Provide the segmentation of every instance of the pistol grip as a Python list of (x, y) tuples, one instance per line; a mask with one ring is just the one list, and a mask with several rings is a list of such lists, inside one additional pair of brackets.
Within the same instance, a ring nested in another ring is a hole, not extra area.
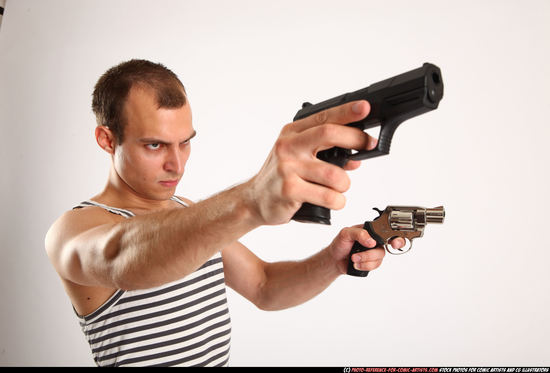
[[(292, 218), (292, 220), (308, 223), (316, 223), (330, 225), (331, 214), (330, 209), (308, 203), (303, 203), (301, 207)], [(348, 161), (348, 158), (351, 153), (351, 150), (338, 147), (335, 147), (322, 151), (317, 154), (317, 158), (343, 168)]]
[[(350, 255), (348, 261), (348, 265), (347, 274), (352, 276), (361, 277), (366, 277), (370, 271), (363, 271), (355, 269), (351, 257), (352, 255), (358, 252), (361, 252), (375, 248), (368, 248), (363, 246), (358, 242), (356, 240), (350, 252)], [(384, 241), (373, 229), (370, 221), (366, 221), (363, 227), (369, 234), (377, 243), (377, 246), (382, 246), (386, 243)]]

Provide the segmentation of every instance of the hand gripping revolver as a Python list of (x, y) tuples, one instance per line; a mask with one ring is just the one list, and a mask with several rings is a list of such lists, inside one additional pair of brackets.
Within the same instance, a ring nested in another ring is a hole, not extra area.
[[(389, 254), (398, 255), (408, 252), (411, 248), (413, 239), (423, 236), (425, 226), (429, 223), (443, 223), (445, 216), (445, 211), (443, 206), (432, 208), (427, 208), (411, 206), (388, 206), (384, 211), (374, 208), (380, 215), (372, 221), (365, 222), (363, 227), (377, 243), (377, 246), (383, 246)], [(369, 271), (363, 271), (355, 269), (351, 260), (351, 256), (355, 253), (371, 249), (363, 246), (356, 241), (351, 250), (348, 265), (347, 274), (354, 276), (364, 277), (368, 275)], [(394, 249), (389, 242), (393, 239), (399, 237), (405, 239), (406, 243), (404, 248)]]

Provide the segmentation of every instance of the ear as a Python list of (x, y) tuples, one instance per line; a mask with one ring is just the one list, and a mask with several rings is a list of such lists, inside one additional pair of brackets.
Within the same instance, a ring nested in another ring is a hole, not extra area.
[(115, 136), (109, 128), (105, 126), (97, 126), (95, 130), (95, 134), (96, 140), (99, 146), (108, 153), (113, 155), (114, 153), (116, 142)]

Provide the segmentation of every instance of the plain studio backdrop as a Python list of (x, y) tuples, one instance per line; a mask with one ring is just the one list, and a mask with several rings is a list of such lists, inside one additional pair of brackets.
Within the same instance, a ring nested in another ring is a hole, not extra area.
[(241, 240), (265, 261), (304, 259), (327, 245), (341, 228), (375, 218), (373, 207), (392, 205), (444, 206), (447, 212), (445, 224), (429, 226), (407, 255), (386, 257), (382, 266), (366, 278), (341, 277), (319, 296), (304, 305), (277, 312), (262, 312), (230, 289), (228, 294), (233, 330), (230, 365), (369, 365), (550, 365), (549, 333), (550, 277), (548, 148), (550, 93), (550, 3), (546, 1), (273, 1), (138, 1), (8, 0), (0, 30), (0, 113), (2, 144), (0, 148), (2, 203), (0, 274), (0, 365), (93, 365), (93, 360), (63, 287), (45, 255), (43, 240), (48, 227), (60, 214), (103, 189), (110, 165), (109, 156), (98, 147), (93, 136), (95, 121), (90, 108), (93, 85), (107, 68), (131, 58), (144, 58), (167, 65), (185, 82), (198, 135), (193, 141), (191, 158), (177, 193), (197, 201), (251, 177), (260, 169), (282, 126), (291, 121), (303, 101), (318, 102), (432, 62), (440, 67), (446, 91), (438, 109), (403, 123), (395, 134), (390, 155), (366, 161), (350, 175), (352, 183), (344, 210), (334, 211), (331, 227), (297, 223), (256, 229)]

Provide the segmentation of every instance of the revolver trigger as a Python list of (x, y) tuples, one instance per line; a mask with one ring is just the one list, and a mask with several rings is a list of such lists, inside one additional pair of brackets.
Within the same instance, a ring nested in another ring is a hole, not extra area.
[[(412, 247), (412, 239), (408, 239), (408, 238), (403, 237), (405, 241), (405, 246), (401, 248), (395, 249), (393, 247), (389, 242), (384, 245), (384, 247), (389, 254), (395, 255), (399, 255), (407, 253)], [(390, 240), (396, 238), (396, 237), (400, 237), (402, 236), (396, 236), (391, 238), (390, 239)]]

